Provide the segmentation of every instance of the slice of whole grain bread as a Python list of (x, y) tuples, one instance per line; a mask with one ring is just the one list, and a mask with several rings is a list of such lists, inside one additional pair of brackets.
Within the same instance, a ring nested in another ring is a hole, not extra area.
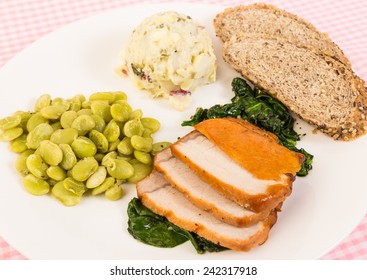
[(259, 34), (244, 34), (239, 37), (233, 37), (224, 43), (223, 50), (224, 60), (251, 82), (263, 89), (281, 101), (292, 111), (308, 122), (314, 125), (320, 130), (336, 139), (350, 140), (367, 133), (367, 90), (364, 81), (354, 74), (350, 67), (316, 49), (298, 45), (294, 42), (290, 42), (280, 37), (270, 37)]
[(258, 3), (250, 5), (243, 5), (226, 9), (215, 17), (214, 22), (214, 27), (217, 35), (223, 41), (228, 41), (233, 35), (240, 36), (244, 33), (259, 34), (283, 38), (301, 45), (310, 46), (317, 50), (333, 57), (345, 64), (350, 65), (349, 61), (338, 46), (330, 39), (328, 35), (317, 30), (312, 24), (297, 16), (271, 5)]

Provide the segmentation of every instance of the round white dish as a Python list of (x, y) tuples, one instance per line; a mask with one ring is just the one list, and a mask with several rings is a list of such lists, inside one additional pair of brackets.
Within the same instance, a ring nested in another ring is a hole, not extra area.
[[(133, 6), (111, 11), (70, 24), (47, 35), (31, 45), (18, 54), (0, 70), (0, 119), (18, 110), (31, 110), (37, 97), (44, 93), (49, 93), (54, 97), (70, 97), (81, 92), (87, 96), (96, 91), (123, 90), (128, 94), (128, 100), (134, 109), (142, 108), (145, 116), (155, 117), (161, 121), (162, 128), (155, 136), (156, 141), (167, 140), (172, 142), (192, 129), (179, 126), (194, 113), (196, 108), (227, 103), (232, 96), (230, 81), (238, 75), (221, 59), (221, 42), (213, 35), (212, 18), (225, 7), (199, 4), (158, 4)], [(127, 204), (136, 194), (134, 185), (126, 186), (124, 199), (113, 203), (101, 197), (85, 197), (78, 206), (69, 208), (63, 206), (51, 196), (34, 197), (24, 190), (21, 177), (14, 168), (16, 156), (3, 142), (0, 146), (0, 176), (2, 180), (0, 191), (0, 235), (25, 256), (31, 259), (316, 259), (336, 245), (355, 228), (366, 212), (367, 200), (367, 183), (365, 159), (367, 155), (367, 136), (351, 142), (338, 142), (320, 133), (312, 133), (312, 128), (298, 120), (297, 129), (306, 134), (298, 144), (314, 155), (314, 167), (309, 176), (295, 180), (292, 195), (287, 199), (266, 243), (249, 252), (228, 251), (198, 255), (189, 242), (172, 249), (155, 248), (136, 241), (127, 232)], [(193, 95), (193, 104), (186, 112), (179, 112), (170, 107), (167, 100), (153, 100), (133, 86), (129, 79), (122, 79), (114, 73), (115, 67), (119, 66), (118, 55), (131, 32), (144, 18), (154, 13), (173, 10), (189, 15), (203, 24), (212, 36), (218, 61), (217, 82), (200, 88)]]

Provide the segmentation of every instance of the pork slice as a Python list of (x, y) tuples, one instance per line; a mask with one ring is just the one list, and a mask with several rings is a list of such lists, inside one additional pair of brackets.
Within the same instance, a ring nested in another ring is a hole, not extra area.
[(170, 146), (172, 154), (189, 166), (192, 171), (226, 197), (246, 208), (256, 212), (269, 211), (274, 208), (282, 202), (290, 195), (293, 177), (281, 174), (278, 180), (259, 179), (238, 163), (233, 160), (216, 145), (198, 131), (194, 130)]
[(271, 227), (276, 221), (277, 216), (276, 211), (272, 211), (268, 218), (250, 227), (236, 227), (223, 222), (217, 219), (209, 213), (197, 207), (188, 200), (181, 192), (174, 188), (167, 182), (162, 174), (154, 170), (150, 175), (137, 184), (137, 193), (143, 204), (157, 214), (164, 216), (171, 222), (182, 228), (195, 233), (215, 243), (227, 248), (238, 251), (247, 251), (266, 241)]
[(228, 117), (224, 118), (208, 119), (197, 124), (193, 127), (206, 137), (232, 159), (258, 179), (269, 180), (281, 180), (288, 177), (293, 178), (300, 169), (304, 159), (304, 155), (291, 150), (279, 144), (277, 136), (258, 127), (244, 120)]
[(218, 219), (226, 223), (239, 227), (247, 227), (255, 224), (267, 217), (270, 211), (256, 212), (246, 209), (233, 201), (225, 197), (191, 171), (189, 167), (171, 154), (171, 150), (168, 148), (155, 155), (154, 164), (156, 169), (164, 174), (167, 181), (175, 188), (181, 192), (195, 205), (201, 209), (209, 212)]

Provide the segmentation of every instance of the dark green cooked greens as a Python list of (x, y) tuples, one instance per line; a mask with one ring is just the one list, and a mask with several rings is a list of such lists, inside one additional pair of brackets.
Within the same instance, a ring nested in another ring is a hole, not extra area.
[(238, 77), (233, 79), (232, 84), (232, 90), (235, 95), (228, 104), (220, 105), (215, 105), (208, 109), (198, 108), (194, 116), (189, 120), (182, 123), (183, 126), (192, 126), (202, 121), (207, 119), (228, 117), (241, 118), (257, 126), (273, 133), (279, 138), (280, 144), (291, 150), (301, 153), (306, 157), (300, 169), (296, 175), (305, 177), (312, 168), (312, 164), (313, 156), (303, 149), (297, 149), (296, 144), (300, 137), (293, 129), (295, 120), (285, 106), (279, 101), (255, 87), (252, 89), (244, 79)]
[(138, 198), (133, 198), (129, 203), (127, 211), (129, 219), (128, 222), (128, 232), (136, 239), (146, 244), (158, 247), (171, 248), (179, 245), (189, 240), (200, 255), (207, 251), (210, 252), (218, 252), (228, 249), (213, 243), (203, 238), (192, 232), (187, 231), (177, 226), (170, 222), (164, 217), (156, 214), (144, 206)]

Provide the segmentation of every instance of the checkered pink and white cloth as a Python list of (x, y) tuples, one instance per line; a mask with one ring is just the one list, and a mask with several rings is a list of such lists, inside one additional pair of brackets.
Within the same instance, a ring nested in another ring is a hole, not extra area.
[[(59, 27), (73, 21), (112, 9), (145, 3), (159, 3), (172, 1), (116, 0), (0, 0), (0, 67), (25, 47), (42, 36)], [(324, 32), (328, 33), (333, 40), (341, 47), (350, 60), (355, 70), (367, 82), (367, 0), (299, 0), (295, 1), (287, 0), (269, 0), (264, 2), (269, 3), (296, 14), (308, 20)], [(323, 259), (367, 259), (367, 214), (355, 230), (335, 248), (321, 258)], [(25, 259), (23, 255), (10, 246), (7, 242), (0, 237), (0, 260)], [(243, 0), (239, 1), (214, 0), (196, 1), (181, 1), (180, 2), (219, 4), (226, 6), (232, 6), (240, 4), (247, 4), (260, 1)]]

